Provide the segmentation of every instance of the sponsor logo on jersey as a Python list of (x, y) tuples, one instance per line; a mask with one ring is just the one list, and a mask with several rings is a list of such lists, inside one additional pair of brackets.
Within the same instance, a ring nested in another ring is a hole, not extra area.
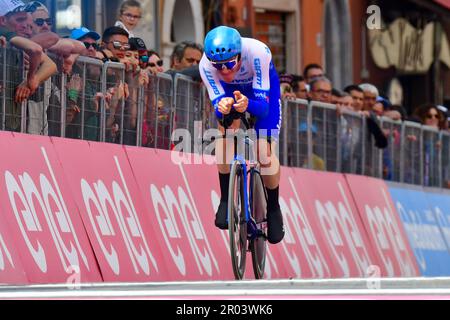
[(257, 79), (257, 83), (259, 87), (262, 87), (262, 71), (261, 60), (258, 58), (254, 60), (254, 64), (255, 72)]
[(214, 92), (215, 93), (213, 94), (220, 95), (220, 91), (218, 87), (217, 86), (212, 73), (209, 71), (205, 69), (204, 70), (205, 74), (208, 81), (208, 82), (212, 88)]

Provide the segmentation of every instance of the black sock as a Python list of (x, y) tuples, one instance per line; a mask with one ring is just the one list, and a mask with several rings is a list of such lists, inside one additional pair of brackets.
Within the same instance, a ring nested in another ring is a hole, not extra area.
[(230, 174), (223, 174), (219, 173), (220, 186), (221, 190), (221, 202), (227, 202), (229, 197), (229, 190)]
[(268, 188), (266, 188), (268, 195), (268, 208), (269, 212), (271, 210), (278, 209), (279, 207), (279, 187), (275, 188), (277, 189), (272, 190)]

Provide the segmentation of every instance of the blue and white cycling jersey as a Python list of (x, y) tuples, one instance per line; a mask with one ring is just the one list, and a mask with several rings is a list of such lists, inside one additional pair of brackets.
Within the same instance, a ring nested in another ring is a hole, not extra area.
[(234, 97), (234, 91), (239, 91), (249, 99), (248, 112), (257, 118), (255, 129), (259, 131), (264, 129), (269, 131), (267, 135), (271, 136), (270, 131), (278, 132), (280, 130), (282, 118), (280, 85), (278, 75), (272, 61), (272, 55), (270, 49), (263, 43), (255, 39), (247, 38), (242, 38), (242, 51), (241, 56), (242, 64), (234, 79), (231, 83), (225, 83), (220, 73), (212, 64), (204, 54), (199, 67), (203, 82), (207, 88), (212, 103), (215, 108), (217, 117), (222, 120), (223, 116), (218, 110), (218, 105), (221, 99), (225, 97)]

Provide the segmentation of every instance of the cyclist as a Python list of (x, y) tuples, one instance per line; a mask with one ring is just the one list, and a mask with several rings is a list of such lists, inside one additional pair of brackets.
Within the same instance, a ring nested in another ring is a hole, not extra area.
[[(225, 138), (224, 120), (231, 121), (230, 129), (240, 129), (240, 114), (247, 112), (256, 118), (255, 128), (258, 136), (258, 154), (262, 169), (262, 174), (268, 195), (267, 221), (268, 225), (268, 241), (272, 244), (276, 244), (282, 241), (285, 234), (282, 215), (279, 202), (280, 164), (275, 151), (282, 119), (279, 78), (272, 61), (272, 55), (270, 49), (263, 43), (255, 39), (247, 38), (242, 38), (237, 30), (224, 26), (220, 26), (209, 32), (205, 39), (204, 54), (199, 67), (203, 82), (207, 88), (219, 122), (219, 129)], [(219, 228), (224, 230), (228, 229), (227, 218), (227, 208), (230, 173), (230, 155), (234, 154), (234, 144), (226, 143), (226, 139), (218, 139), (216, 146), (221, 193), (221, 202), (216, 216), (215, 225)]]

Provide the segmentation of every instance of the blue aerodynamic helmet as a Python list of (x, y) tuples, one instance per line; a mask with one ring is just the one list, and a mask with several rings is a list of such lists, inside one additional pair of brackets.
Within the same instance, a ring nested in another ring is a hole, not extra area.
[(224, 26), (220, 26), (210, 31), (207, 35), (205, 39), (205, 46), (204, 50), (206, 55), (209, 60), (215, 62), (222, 61), (226, 61), (232, 58), (241, 53), (242, 49), (242, 41), (240, 33), (235, 29), (228, 27)]

